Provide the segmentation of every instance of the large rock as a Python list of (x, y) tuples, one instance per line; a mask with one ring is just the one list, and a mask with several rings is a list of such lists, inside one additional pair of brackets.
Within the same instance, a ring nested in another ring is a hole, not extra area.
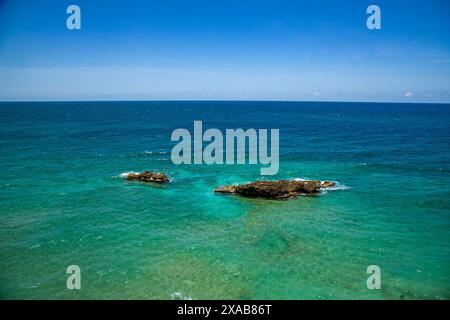
[(287, 199), (296, 197), (302, 194), (312, 195), (320, 193), (320, 189), (332, 187), (336, 184), (330, 181), (308, 180), (297, 181), (293, 180), (281, 180), (277, 181), (257, 181), (252, 183), (236, 186), (225, 186), (219, 187), (214, 190), (216, 193), (229, 194), (236, 194), (247, 197), (273, 199)]
[(127, 180), (134, 180), (146, 182), (153, 182), (158, 183), (169, 182), (169, 180), (168, 176), (162, 173), (158, 173), (147, 171), (140, 173), (130, 173), (126, 176)]

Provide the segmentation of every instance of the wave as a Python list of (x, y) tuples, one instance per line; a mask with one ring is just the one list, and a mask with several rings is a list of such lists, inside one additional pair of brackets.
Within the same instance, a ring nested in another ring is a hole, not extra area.
[(159, 151), (144, 151), (141, 153), (148, 155), (166, 155), (171, 153), (169, 151), (161, 150)]
[[(335, 186), (327, 188), (320, 188), (321, 191), (331, 191), (342, 190), (346, 190), (350, 189), (350, 187), (340, 183), (341, 182), (335, 181), (331, 181), (335, 183)], [(294, 178), (293, 181), (307, 181), (312, 179), (304, 178)], [(322, 180), (321, 183), (325, 182), (326, 181)]]
[(184, 295), (182, 292), (177, 291), (172, 293), (171, 292), (170, 296), (172, 300), (192, 300), (192, 297)]
[(442, 172), (446, 173), (450, 172), (448, 166), (446, 167), (444, 163), (431, 164), (415, 163), (406, 163), (394, 161), (389, 162), (381, 162), (367, 163), (363, 162), (355, 165), (355, 167), (361, 169), (363, 168), (367, 170), (390, 171), (404, 172), (437, 173), (442, 173)]
[(351, 189), (350, 187), (343, 184), (341, 184), (337, 181), (332, 181), (336, 183), (335, 186), (327, 188), (321, 189), (319, 190), (324, 191), (331, 191), (342, 190), (346, 190)]
[(125, 172), (120, 174), (119, 177), (122, 178), (128, 178), (126, 177), (130, 174), (138, 174), (141, 172), (128, 171), (130, 172)]

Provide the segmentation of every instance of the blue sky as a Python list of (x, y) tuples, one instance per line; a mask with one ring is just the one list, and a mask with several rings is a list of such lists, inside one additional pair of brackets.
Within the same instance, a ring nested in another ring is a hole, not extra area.
[[(0, 0), (0, 100), (108, 100), (163, 99), (303, 100), (430, 102), (450, 102), (450, 2), (446, 0), (386, 1), (345, 0), (301, 1), (191, 0), (125, 1), (103, 0), (27, 0)], [(368, 30), (366, 26), (366, 8), (371, 4), (377, 4), (382, 10), (382, 30)], [(68, 30), (66, 26), (66, 7), (76, 3), (81, 9), (81, 30)]]

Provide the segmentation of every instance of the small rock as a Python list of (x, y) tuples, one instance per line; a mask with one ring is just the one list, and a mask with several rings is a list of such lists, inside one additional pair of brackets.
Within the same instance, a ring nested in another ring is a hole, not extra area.
[(150, 182), (160, 183), (169, 182), (169, 180), (168, 176), (162, 173), (158, 173), (147, 171), (140, 173), (131, 173), (127, 175), (127, 180)]

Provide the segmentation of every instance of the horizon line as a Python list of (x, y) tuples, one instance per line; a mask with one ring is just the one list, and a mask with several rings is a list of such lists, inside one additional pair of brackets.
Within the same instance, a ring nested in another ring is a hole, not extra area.
[(450, 104), (450, 102), (420, 101), (360, 101), (338, 100), (276, 100), (266, 99), (268, 100), (260, 99), (253, 100), (239, 99), (123, 99), (111, 100), (107, 99), (91, 100), (65, 100), (59, 99), (47, 100), (43, 99), (41, 100), (0, 100), (0, 103), (35, 103), (58, 102), (282, 102), (305, 103), (356, 103), (379, 104), (389, 103), (392, 104), (442, 104), (446, 105)]

